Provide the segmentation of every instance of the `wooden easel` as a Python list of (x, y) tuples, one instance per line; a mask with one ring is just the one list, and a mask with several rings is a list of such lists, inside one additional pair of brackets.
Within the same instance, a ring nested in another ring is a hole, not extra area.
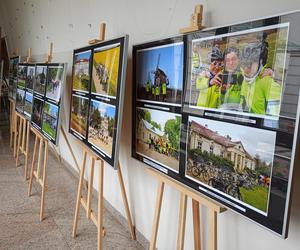
[(179, 222), (177, 240), (177, 245), (176, 249), (180, 250), (184, 249), (184, 240), (186, 217), (186, 213), (187, 199), (188, 197), (192, 198), (193, 211), (194, 233), (194, 250), (201, 250), (200, 225), (199, 208), (199, 204), (208, 208), (209, 212), (209, 250), (217, 250), (217, 214), (222, 212), (226, 210), (226, 209), (202, 195), (195, 191), (181, 184), (167, 176), (159, 172), (149, 168), (145, 171), (149, 174), (155, 177), (158, 181), (158, 185), (155, 212), (150, 243), (150, 250), (155, 250), (159, 224), (162, 201), (164, 189), (165, 184), (167, 184), (180, 192), (180, 201)]
[[(104, 175), (104, 161), (99, 157), (95, 153), (82, 143), (78, 142), (81, 146), (83, 150), (83, 156), (82, 165), (80, 170), (80, 174), (77, 197), (73, 228), (72, 235), (75, 239), (77, 230), (78, 222), (78, 217), (81, 204), (86, 211), (87, 218), (92, 220), (96, 226), (98, 230), (98, 250), (102, 250), (103, 237), (105, 236), (105, 230), (103, 226), (103, 215), (104, 211), (103, 206), (104, 201), (103, 197)], [(121, 170), (120, 162), (118, 162), (118, 177), (120, 185), (121, 191), (126, 213), (128, 224), (132, 239), (136, 240), (135, 228), (132, 222), (131, 215), (127, 198), (125, 187)], [(91, 207), (93, 187), (94, 169), (96, 161), (100, 162), (98, 186), (98, 210), (97, 217)], [(83, 199), (82, 192), (84, 180), (84, 175), (86, 164), (86, 160), (88, 155), (90, 156), (91, 160), (90, 172), (88, 182), (88, 189), (87, 200)], [(89, 44), (95, 44), (99, 42), (104, 41), (105, 35), (105, 30), (106, 26), (105, 23), (100, 23), (100, 32), (99, 39), (96, 39), (89, 41)]]
[(179, 33), (184, 34), (182, 33), (187, 33), (197, 31), (202, 29), (206, 27), (202, 26), (203, 14), (203, 5), (196, 5), (194, 11), (195, 12), (191, 15), (190, 22), (190, 26), (185, 28), (181, 28), (179, 31)]
[[(40, 215), (40, 221), (42, 221), (44, 217), (44, 205), (46, 186), (47, 163), (48, 159), (48, 140), (34, 128), (32, 127), (31, 126), (31, 130), (35, 136), (35, 140), (34, 147), (32, 163), (30, 174), (29, 184), (28, 191), (28, 196), (30, 196), (31, 195), (33, 179), (36, 179), (37, 183), (41, 186), (42, 190), (41, 196)], [(40, 178), (41, 168), (41, 163), (43, 157), (43, 169), (42, 178)], [(38, 155), (37, 164), (37, 170), (33, 169), (35, 168), (36, 158), (37, 154)], [(39, 148), (37, 153), (37, 147), (39, 143)]]
[[(103, 238), (105, 235), (105, 230), (103, 224), (103, 215), (104, 211), (103, 207), (104, 201), (103, 197), (104, 175), (104, 161), (82, 143), (78, 142), (82, 146), (83, 152), (83, 158), (80, 173), (76, 204), (75, 214), (74, 219), (72, 235), (75, 239), (77, 230), (78, 222), (78, 217), (81, 204), (86, 211), (86, 215), (88, 219), (91, 219), (96, 226), (98, 230), (98, 250), (102, 249)], [(118, 162), (118, 177), (121, 189), (122, 196), (125, 208), (128, 224), (132, 239), (135, 240), (136, 238), (135, 232), (135, 228), (132, 222), (131, 215), (128, 202), (124, 183), (121, 169), (120, 162)], [(97, 160), (100, 164), (98, 180), (98, 212), (96, 216), (94, 212), (91, 208), (92, 195), (93, 191), (94, 168)], [(88, 181), (87, 199), (83, 199), (82, 192), (84, 180), (84, 176), (87, 158), (89, 155), (91, 159), (90, 171)]]
[[(19, 125), (18, 134), (19, 132), (17, 147), (16, 152), (16, 167), (20, 166), (19, 165), (19, 152), (20, 152), (24, 155), (25, 159), (25, 180), (29, 179), (28, 178), (28, 168), (29, 150), (30, 130), (31, 126), (30, 121), (27, 121), (25, 117), (22, 115), (16, 112), (16, 117), (17, 122), (19, 120)], [(28, 54), (26, 58), (25, 63), (30, 63), (32, 58), (32, 50), (30, 47), (28, 50)]]
[[(40, 220), (41, 222), (44, 218), (44, 212), (45, 194), (46, 190), (47, 192), (46, 179), (47, 173), (48, 151), (48, 139), (42, 135), (39, 131), (32, 127), (31, 128), (31, 132), (35, 135), (35, 139), (33, 155), (32, 163), (29, 182), (28, 193), (29, 197), (31, 195), (33, 179), (35, 179), (42, 189), (41, 195), (40, 216)], [(52, 58), (53, 48), (53, 43), (50, 43), (50, 47), (48, 55), (47, 53), (46, 63), (50, 63), (53, 57)], [(43, 159), (43, 167), (42, 178), (40, 177), (41, 175), (41, 167), (42, 157)], [(36, 161), (37, 160), (37, 169), (35, 170)], [(37, 147), (39, 143), (38, 153), (37, 151)], [(36, 158), (38, 154), (38, 158), (37, 159)]]
[(25, 159), (25, 168), (24, 173), (25, 171), (25, 180), (29, 179), (28, 178), (28, 168), (29, 150), (30, 130), (31, 125), (29, 120), (28, 122), (25, 117), (17, 112), (16, 113), (16, 125), (17, 123), (19, 128), (18, 131), (18, 140), (16, 150), (16, 167), (20, 166), (19, 165), (19, 154), (20, 152), (24, 155)]

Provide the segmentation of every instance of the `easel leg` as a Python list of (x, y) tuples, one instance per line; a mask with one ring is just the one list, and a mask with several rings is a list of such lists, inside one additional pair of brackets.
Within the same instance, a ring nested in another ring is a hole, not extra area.
[(199, 202), (193, 199), (192, 200), (192, 204), (193, 218), (194, 236), (194, 250), (201, 250), (201, 244), (200, 227), (200, 221), (199, 208), (200, 210)]
[(210, 209), (209, 210), (209, 249), (212, 250), (217, 250), (217, 213), (214, 211)]
[(86, 215), (88, 219), (91, 217), (91, 203), (92, 199), (93, 185), (94, 169), (95, 163), (95, 159), (96, 158), (92, 157), (92, 162), (90, 170), (89, 180), (88, 185), (88, 189), (87, 204), (87, 208), (86, 213), (87, 213)]
[(15, 158), (16, 156), (17, 140), (17, 132), (18, 134), (17, 129), (17, 122), (18, 120), (16, 116), (14, 114), (14, 120), (15, 118), (14, 125), (14, 137), (13, 154)]
[(76, 237), (76, 233), (78, 224), (78, 217), (80, 208), (81, 200), (81, 196), (83, 184), (85, 168), (86, 164), (87, 153), (84, 149), (83, 154), (83, 160), (80, 172), (80, 175), (78, 188), (77, 197), (75, 213), (72, 236), (75, 238)]
[(125, 208), (128, 224), (130, 230), (131, 236), (133, 240), (136, 240), (135, 228), (132, 222), (131, 214), (130, 211), (127, 197), (124, 183), (122, 174), (121, 167), (120, 163), (118, 163), (118, 176), (121, 189), (121, 190), (123, 201)]
[(99, 176), (98, 185), (99, 183), (98, 190), (98, 218), (97, 216), (98, 222), (98, 250), (102, 250), (103, 240), (103, 211), (104, 213), (103, 206), (103, 184), (104, 166), (104, 162), (105, 161), (101, 160), (99, 172)]
[(26, 150), (25, 159), (25, 180), (29, 179), (28, 178), (28, 167), (29, 151), (29, 147), (30, 131), (30, 123), (28, 120), (27, 124), (26, 137), (26, 147), (25, 152)]
[(18, 136), (18, 142), (16, 152), (17, 152), (16, 155), (16, 167), (18, 167), (19, 161), (19, 153), (21, 144), (22, 132), (23, 127), (22, 124), (22, 119), (20, 119), (19, 127)]
[(38, 141), (38, 137), (36, 135), (35, 140), (33, 155), (32, 164), (30, 174), (29, 186), (28, 191), (28, 196), (32, 195), (31, 194), (32, 189), (32, 185), (34, 173), (34, 167), (36, 158), (36, 154)]
[(181, 193), (180, 202), (179, 220), (178, 229), (177, 246), (177, 250), (183, 250), (184, 248), (185, 227), (186, 221), (186, 215), (187, 199), (187, 195), (183, 193)]
[(158, 229), (160, 216), (162, 201), (164, 189), (164, 183), (161, 181), (159, 181), (158, 186), (157, 192), (156, 205), (154, 218), (152, 230), (151, 237), (150, 245), (149, 249), (151, 250), (155, 250), (156, 248), (156, 244)]
[(44, 154), (43, 174), (42, 187), (41, 201), (40, 214), (40, 221), (42, 221), (44, 216), (44, 204), (45, 198), (46, 180), (47, 169), (48, 151), (48, 141), (45, 141)]

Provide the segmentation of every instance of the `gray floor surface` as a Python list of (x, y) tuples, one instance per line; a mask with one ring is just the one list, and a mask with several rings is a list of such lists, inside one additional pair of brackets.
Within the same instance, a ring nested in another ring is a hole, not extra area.
[[(49, 156), (47, 182), (48, 190), (45, 197), (45, 218), (41, 223), (39, 220), (40, 196), (41, 187), (34, 183), (31, 197), (27, 196), (28, 184), (24, 178), (24, 156), (20, 157), (20, 166), (16, 168), (12, 150), (9, 145), (9, 130), (7, 121), (0, 119), (0, 250), (27, 249), (97, 249), (97, 230), (95, 225), (86, 218), (85, 211), (81, 206), (77, 235), (75, 239), (72, 238), (72, 229), (77, 191), (78, 179), (73, 176), (57, 159), (51, 152)], [(104, 224), (106, 231), (103, 244), (103, 249), (144, 249), (138, 242), (131, 239), (129, 231), (118, 222), (109, 211), (105, 210), (104, 217)], [(93, 204), (93, 208), (97, 211), (97, 202), (94, 197)], [(0, 115), (4, 118), (3, 114)]]

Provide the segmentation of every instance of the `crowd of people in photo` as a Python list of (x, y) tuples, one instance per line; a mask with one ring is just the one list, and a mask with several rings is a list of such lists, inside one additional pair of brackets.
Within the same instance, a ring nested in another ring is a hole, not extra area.
[(171, 156), (177, 158), (178, 158), (178, 151), (173, 148), (172, 147), (170, 142), (168, 142), (162, 138), (155, 138), (154, 136), (150, 136), (147, 143), (148, 143), (149, 149), (153, 150), (161, 154), (163, 154), (167, 156)]
[(199, 48), (197, 44), (193, 44), (192, 67), (192, 84), (198, 93), (197, 98), (194, 105), (202, 107), (240, 111), (264, 115), (279, 116), (281, 93), (282, 88), (281, 84), (275, 81), (273, 65), (268, 65), (269, 47), (267, 40), (267, 34), (264, 33), (255, 41), (250, 42), (242, 46), (231, 46), (221, 50), (221, 45), (215, 42), (208, 56), (208, 60), (210, 64), (208, 68), (203, 66)]
[(96, 66), (96, 74), (101, 85), (102, 85), (102, 89), (103, 91), (107, 91), (108, 85), (109, 73), (107, 68), (104, 64), (98, 63)]

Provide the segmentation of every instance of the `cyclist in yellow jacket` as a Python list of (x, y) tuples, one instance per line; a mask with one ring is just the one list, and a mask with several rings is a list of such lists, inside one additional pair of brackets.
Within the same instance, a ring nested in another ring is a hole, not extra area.
[(280, 108), (281, 92), (282, 90), (281, 85), (274, 81), (272, 76), (273, 70), (270, 75), (270, 69), (267, 69), (266, 66), (268, 54), (268, 44), (263, 41), (262, 42), (250, 43), (243, 49), (242, 54), (242, 65), (244, 72), (244, 80), (242, 85), (241, 96), (241, 105), (244, 111), (257, 114), (277, 116), (279, 115)]

